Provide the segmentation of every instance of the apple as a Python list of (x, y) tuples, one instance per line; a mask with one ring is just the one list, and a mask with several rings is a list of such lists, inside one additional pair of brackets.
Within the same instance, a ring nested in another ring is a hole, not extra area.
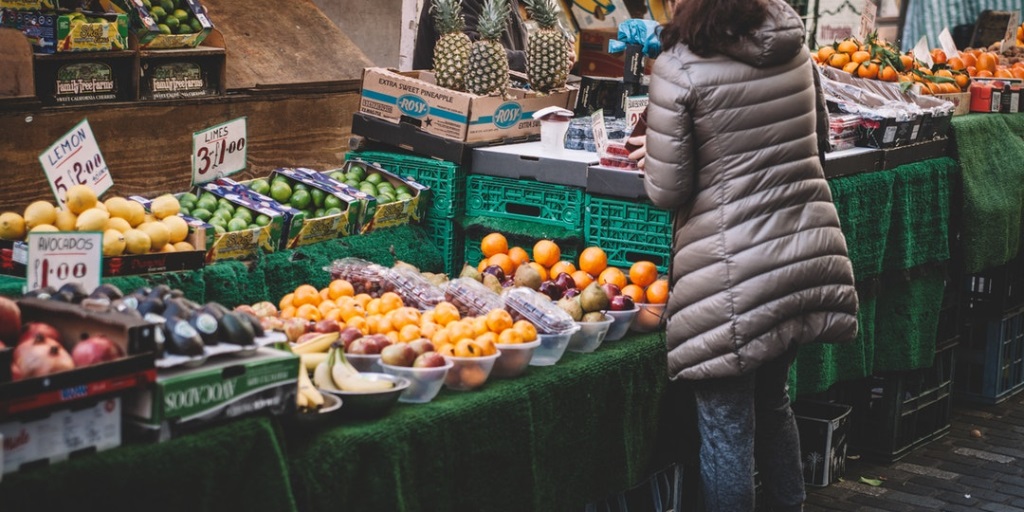
[(621, 294), (621, 290), (619, 286), (615, 284), (611, 283), (606, 283), (600, 286), (605, 292), (609, 300)]
[(499, 266), (495, 265), (491, 265), (484, 269), (483, 273), (487, 274), (491, 274), (495, 276), (498, 280), (500, 282), (504, 281), (506, 277), (503, 269)]
[(577, 288), (570, 288), (572, 289), (568, 289), (563, 293), (562, 298), (572, 298), (577, 296), (582, 292)]
[(566, 289), (553, 281), (546, 281), (541, 284), (538, 291), (548, 296), (552, 300), (557, 300), (562, 297)]
[(346, 346), (345, 351), (346, 353), (355, 354), (375, 354), (380, 352), (373, 340), (367, 337), (362, 337), (352, 341)]
[(421, 355), (428, 352), (433, 352), (435, 349), (433, 343), (425, 338), (418, 338), (420, 339), (413, 340), (408, 343), (411, 348), (415, 351), (417, 355)]
[(610, 309), (613, 311), (629, 311), (635, 308), (635, 304), (632, 298), (626, 295), (620, 295), (622, 294), (610, 298)]
[(284, 321), (283, 330), (286, 336), (289, 341), (294, 341), (304, 334), (308, 333), (308, 321), (304, 319), (292, 317), (294, 318), (289, 318)]
[(363, 336), (361, 331), (354, 327), (346, 327), (340, 331), (339, 337), (339, 341), (343, 344), (345, 352), (349, 352), (348, 348), (351, 343)]
[(428, 351), (416, 357), (411, 367), (418, 368), (444, 367), (447, 363), (443, 356), (438, 353), (433, 351)]
[(300, 344), (316, 337), (322, 333), (313, 332), (309, 332), (301, 335), (296, 339), (294, 343)]
[(244, 312), (249, 314), (255, 317), (259, 317), (253, 307), (249, 305), (242, 304), (235, 307), (234, 311)]
[(332, 319), (325, 319), (317, 322), (314, 326), (314, 332), (319, 333), (324, 333), (339, 332), (341, 329), (340, 324), (336, 320)]
[(108, 338), (102, 335), (94, 335), (77, 343), (74, 347), (71, 355), (76, 367), (83, 367), (101, 363), (118, 359), (123, 355), (121, 348), (115, 344)]
[(370, 353), (379, 353), (386, 347), (393, 344), (391, 340), (386, 336), (382, 334), (374, 334), (369, 336), (375, 346), (375, 351)]
[(556, 284), (567, 290), (576, 288), (575, 282), (570, 274), (562, 272), (556, 276), (554, 280)]
[(252, 308), (258, 318), (276, 316), (278, 313), (277, 307), (272, 303), (268, 301), (262, 301), (256, 303), (252, 305)]
[(381, 352), (381, 363), (393, 366), (411, 367), (414, 361), (417, 359), (418, 355), (407, 343), (398, 343), (384, 347)]

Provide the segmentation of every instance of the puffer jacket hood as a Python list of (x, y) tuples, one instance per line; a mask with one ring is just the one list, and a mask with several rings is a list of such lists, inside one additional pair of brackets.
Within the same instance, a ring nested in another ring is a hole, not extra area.
[(791, 60), (799, 54), (803, 45), (804, 28), (802, 21), (795, 11), (782, 2), (768, 1), (766, 11), (766, 18), (761, 27), (750, 36), (741, 38), (734, 43), (722, 49), (722, 53), (736, 60), (758, 67), (776, 66)]
[(742, 375), (779, 356), (793, 346), (816, 341), (851, 342), (857, 335), (857, 296), (845, 239), (818, 156), (816, 99), (809, 53), (801, 45), (792, 53), (789, 24), (797, 17), (782, 0), (771, 0), (769, 20), (764, 26), (770, 33), (757, 32), (751, 40), (769, 42), (758, 57), (747, 51), (746, 55), (761, 65), (720, 53), (703, 59), (681, 44), (665, 50), (655, 62), (649, 92), (645, 189), (655, 205), (673, 212), (674, 220), (666, 335), (669, 373), (673, 379), (702, 379)]

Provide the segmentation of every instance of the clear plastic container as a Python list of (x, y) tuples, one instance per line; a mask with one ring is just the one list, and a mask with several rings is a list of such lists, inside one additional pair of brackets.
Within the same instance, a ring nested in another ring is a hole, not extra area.
[(568, 350), (573, 352), (588, 353), (595, 351), (603, 342), (608, 331), (614, 321), (612, 317), (606, 314), (604, 320), (595, 322), (579, 322), (580, 330), (572, 336), (569, 342)]
[(560, 308), (546, 295), (525, 287), (514, 287), (505, 290), (502, 295), (505, 305), (505, 309), (511, 313), (515, 322), (524, 318), (535, 325), (539, 334), (559, 334), (567, 332), (575, 328), (576, 323), (569, 314)]
[(536, 349), (542, 344), (539, 339), (531, 342), (516, 344), (498, 344), (497, 346), (501, 353), (501, 355), (497, 360), (493, 369), (491, 375), (498, 378), (512, 378), (521, 375), (527, 368), (531, 360)]
[(463, 318), (478, 316), (482, 316), (494, 309), (501, 309), (505, 306), (502, 297), (479, 282), (471, 278), (458, 278), (448, 282), (444, 288), (444, 296), (447, 301), (455, 305)]
[(538, 334), (540, 345), (535, 348), (529, 363), (530, 366), (548, 366), (556, 364), (564, 354), (571, 338), (579, 329), (579, 325), (574, 323), (572, 329), (566, 332), (558, 334)]
[(662, 329), (665, 322), (665, 304), (642, 303), (637, 305), (639, 308), (637, 315), (629, 328), (634, 332), (647, 333)]
[(495, 362), (501, 355), (500, 349), (493, 355), (478, 357), (467, 357), (443, 356), (454, 365), (445, 376), (445, 386), (452, 390), (465, 391), (476, 389), (484, 385), (493, 369)]
[(606, 311), (607, 315), (612, 317), (614, 321), (605, 336), (605, 341), (616, 341), (624, 337), (639, 312), (639, 307), (634, 307), (633, 309), (624, 311)]
[(422, 311), (430, 309), (445, 300), (444, 292), (439, 288), (428, 281), (419, 273), (405, 268), (390, 268), (383, 273), (384, 282), (383, 291), (392, 291), (402, 297), (404, 304)]
[(385, 274), (388, 268), (358, 258), (347, 257), (332, 262), (330, 266), (323, 268), (331, 274), (332, 279), (343, 279), (352, 284), (356, 294), (365, 293), (375, 298), (380, 296), (385, 290)]
[(855, 114), (845, 114), (841, 115), (829, 115), (829, 136), (832, 138), (843, 138), (854, 137), (861, 122), (862, 116)]
[(381, 363), (384, 373), (406, 378), (410, 381), (410, 386), (402, 392), (399, 401), (405, 403), (428, 403), (437, 395), (444, 383), (447, 373), (453, 366), (452, 361), (447, 361), (443, 367), (425, 367), (421, 368), (394, 366)]
[(348, 361), (354, 368), (360, 372), (380, 372), (382, 371), (380, 354), (356, 354), (346, 353), (345, 356)]

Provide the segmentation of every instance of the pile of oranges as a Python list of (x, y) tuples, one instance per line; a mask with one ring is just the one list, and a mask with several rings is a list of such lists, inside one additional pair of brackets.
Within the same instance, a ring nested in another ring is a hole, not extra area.
[[(977, 49), (968, 49), (960, 52), (958, 56), (949, 58), (947, 64), (950, 69), (958, 69), (962, 70), (972, 77), (1018, 78), (1024, 80), (1024, 62), (1018, 61), (1009, 66), (996, 52)], [(940, 58), (945, 60), (945, 54), (940, 50), (933, 50), (933, 59), (938, 63), (935, 58), (936, 52), (941, 53)]]
[(854, 38), (849, 38), (820, 48), (812, 55), (812, 59), (822, 65), (840, 69), (860, 78), (911, 84), (921, 84), (916, 89), (921, 94), (936, 94), (957, 93), (969, 89), (971, 75), (961, 59), (947, 59), (945, 53), (939, 49), (932, 50), (931, 54), (933, 66), (929, 67), (919, 60), (915, 59), (912, 52), (901, 54), (898, 49), (873, 34), (863, 43)]
[(520, 265), (530, 265), (540, 276), (542, 281), (552, 280), (562, 273), (570, 274), (577, 289), (582, 289), (596, 281), (600, 285), (607, 283), (614, 284), (637, 303), (667, 303), (668, 284), (666, 280), (659, 279), (656, 265), (649, 261), (637, 261), (626, 271), (609, 265), (607, 253), (598, 246), (587, 247), (580, 254), (576, 262), (563, 259), (560, 247), (552, 240), (538, 240), (532, 248), (532, 259), (525, 249), (517, 246), (509, 247), (507, 238), (500, 233), (494, 232), (485, 236), (481, 242), (481, 251), (484, 257), (477, 265), (478, 271), (482, 272), (489, 266), (499, 266), (507, 276), (513, 276)]

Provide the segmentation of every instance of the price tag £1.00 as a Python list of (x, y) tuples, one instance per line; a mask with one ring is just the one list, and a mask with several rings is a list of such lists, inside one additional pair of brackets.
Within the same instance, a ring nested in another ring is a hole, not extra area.
[(193, 133), (192, 167), (193, 171), (193, 185), (209, 182), (219, 177), (228, 176), (242, 170), (246, 167), (247, 130), (246, 117), (242, 117)]
[(85, 119), (77, 125), (48, 148), (39, 156), (39, 160), (50, 183), (52, 191), (62, 206), (66, 201), (66, 195), (69, 188), (76, 185), (85, 185), (90, 187), (99, 197), (114, 184), (110, 173), (87, 119)]
[(79, 283), (87, 290), (92, 290), (99, 286), (102, 272), (102, 232), (38, 232), (28, 234), (27, 282), (26, 291), (47, 287), (58, 289), (66, 283)]

